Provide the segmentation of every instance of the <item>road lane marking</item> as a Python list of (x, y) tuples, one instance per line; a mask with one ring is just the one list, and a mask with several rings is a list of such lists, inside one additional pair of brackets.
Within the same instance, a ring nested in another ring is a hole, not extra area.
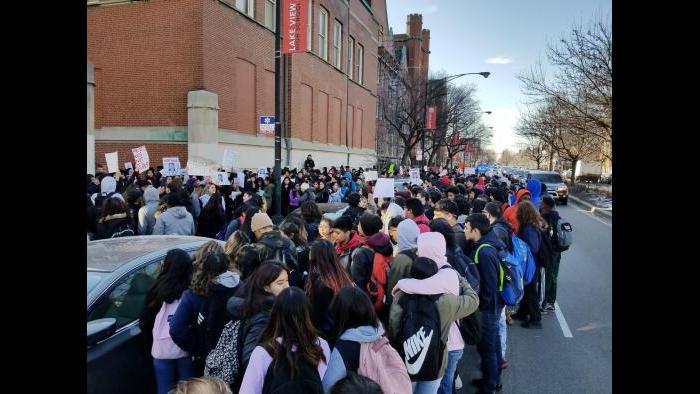
[(572, 338), (573, 336), (565, 319), (563, 315), (560, 310), (560, 308), (557, 302), (556, 301), (554, 305), (555, 307), (555, 314), (558, 321), (561, 327), (564, 337), (568, 338)]
[(589, 210), (586, 210), (578, 209), (576, 210), (582, 213), (586, 213), (588, 217), (592, 218), (609, 227), (612, 228), (612, 224), (610, 224), (597, 217), (596, 215)]

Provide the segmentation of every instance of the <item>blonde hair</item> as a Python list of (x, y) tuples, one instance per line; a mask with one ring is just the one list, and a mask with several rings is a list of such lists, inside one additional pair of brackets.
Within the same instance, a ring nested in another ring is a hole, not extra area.
[(211, 376), (207, 376), (199, 378), (193, 378), (184, 381), (180, 381), (174, 389), (169, 392), (169, 394), (232, 394), (232, 392), (228, 385), (221, 379)]
[(212, 240), (204, 244), (197, 249), (194, 254), (193, 269), (193, 275), (191, 284), (190, 288), (194, 288), (195, 280), (200, 272), (203, 270), (203, 262), (206, 255), (210, 252), (219, 252), (223, 253), (223, 249), (220, 244), (216, 241)]
[(229, 237), (224, 247), (224, 253), (227, 257), (229, 261), (229, 270), (240, 273), (239, 266), (236, 261), (236, 255), (238, 250), (243, 246), (252, 242), (247, 235), (243, 232), (239, 230), (235, 230)]

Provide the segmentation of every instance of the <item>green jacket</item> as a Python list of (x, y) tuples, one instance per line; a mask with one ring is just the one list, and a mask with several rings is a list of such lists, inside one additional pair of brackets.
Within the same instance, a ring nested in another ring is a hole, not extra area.
[[(479, 304), (479, 299), (478, 295), (464, 278), (459, 275), (460, 286), (464, 295), (458, 297), (451, 294), (443, 294), (436, 302), (437, 307), (440, 318), (441, 340), (445, 346), (440, 369), (439, 376), (443, 376), (446, 368), (448, 353), (446, 345), (451, 324), (457, 320), (461, 319), (477, 311)], [(395, 296), (391, 306), (389, 318), (388, 333), (388, 338), (394, 343), (397, 334), (401, 328), (401, 320), (403, 313), (402, 307), (399, 304), (400, 297), (405, 293), (399, 291)]]

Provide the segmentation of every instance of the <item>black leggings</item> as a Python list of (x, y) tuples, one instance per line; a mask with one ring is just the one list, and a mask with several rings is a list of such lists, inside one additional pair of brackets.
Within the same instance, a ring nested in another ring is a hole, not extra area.
[(540, 301), (539, 290), (539, 283), (541, 279), (541, 271), (538, 266), (532, 281), (527, 285), (525, 285), (524, 294), (518, 314), (525, 316), (529, 315), (529, 321), (533, 322), (537, 322), (541, 321)]

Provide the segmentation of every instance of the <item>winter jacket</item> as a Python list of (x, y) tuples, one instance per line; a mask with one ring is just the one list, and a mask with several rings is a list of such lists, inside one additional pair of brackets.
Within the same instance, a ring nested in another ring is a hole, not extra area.
[(342, 202), (343, 197), (343, 193), (341, 189), (340, 189), (336, 192), (330, 193), (329, 196), (328, 202), (331, 203), (338, 203)]
[(264, 234), (253, 244), (256, 248), (261, 261), (273, 259), (279, 260), (287, 265), (289, 271), (289, 286), (303, 287), (303, 271), (299, 268), (298, 254), (295, 244), (288, 238), (283, 235), (280, 231), (272, 230)]
[(308, 188), (304, 193), (302, 193), (298, 200), (298, 205), (301, 206), (301, 204), (307, 201), (315, 202), (316, 200), (316, 196), (312, 188)]
[(126, 213), (117, 214), (108, 216), (103, 219), (98, 220), (96, 227), (96, 231), (92, 240), (106, 239), (127, 236), (133, 236), (136, 234), (133, 228), (131, 220), (128, 218)]
[(505, 246), (494, 231), (489, 231), (477, 242), (470, 257), (473, 261), (477, 262), (476, 253), (479, 246), (483, 244), (488, 244), (494, 247), (484, 247), (480, 249), (477, 267), (479, 271), (480, 279), (479, 306), (480, 311), (484, 311), (490, 313), (497, 313), (504, 304), (498, 293), (499, 273), (500, 262), (505, 252)]
[(306, 159), (304, 164), (304, 168), (309, 169), (313, 169), (315, 166), (315, 162), (311, 159)]
[(520, 189), (516, 194), (516, 203), (510, 207), (504, 212), (503, 216), (509, 223), (515, 232), (518, 233), (519, 231), (517, 219), (517, 207), (522, 198), (525, 194), (532, 195), (529, 191), (525, 189)]
[(452, 226), (455, 236), (456, 244), (465, 254), (469, 253), (469, 244), (464, 233), (463, 227), (456, 223)]
[(367, 237), (363, 242), (363, 247), (355, 252), (352, 257), (352, 261), (350, 267), (350, 274), (353, 281), (359, 288), (366, 292), (367, 290), (367, 284), (371, 278), (375, 253), (379, 253), (385, 256), (393, 256), (393, 248), (388, 235), (380, 232)]
[[(225, 300), (233, 296), (240, 281), (239, 275), (226, 271), (215, 279), (210, 291), (210, 295), (206, 297), (196, 293), (189, 289), (184, 292), (174, 316), (170, 322), (170, 336), (177, 346), (194, 356), (205, 357), (216, 345), (225, 325), (231, 319), (226, 312)], [(203, 310), (203, 306), (208, 299), (212, 302), (217, 302), (216, 307), (211, 310)], [(204, 322), (204, 327), (200, 327), (200, 321)], [(219, 305), (223, 301), (224, 303)]]
[(359, 224), (359, 219), (361, 216), (365, 211), (365, 209), (358, 206), (357, 207), (353, 207), (351, 206), (344, 212), (342, 216), (349, 216), (353, 218), (353, 223), (357, 224), (358, 222)]
[(375, 341), (384, 335), (384, 329), (381, 324), (377, 327), (371, 326), (362, 326), (348, 329), (342, 333), (339, 339), (335, 344), (330, 356), (327, 369), (322, 382), (325, 393), (329, 393), (331, 388), (340, 380), (347, 376), (348, 371), (357, 373), (359, 367), (359, 363), (361, 343), (370, 343)]
[(539, 210), (541, 199), (541, 195), (542, 185), (540, 180), (535, 179), (531, 179), (527, 181), (527, 189), (531, 195), (531, 201), (535, 206)]
[(430, 222), (428, 218), (427, 218), (425, 214), (423, 214), (414, 218), (413, 219), (413, 220), (418, 226), (420, 230), (420, 233), (426, 233), (431, 231), (429, 226)]
[(319, 203), (328, 203), (330, 198), (330, 194), (328, 190), (324, 189), (316, 192), (316, 202)]
[(289, 206), (295, 208), (299, 206), (300, 205), (299, 200), (299, 196), (295, 193), (297, 193), (296, 189), (292, 189), (289, 193)]
[(231, 318), (235, 321), (242, 320), (243, 326), (243, 341), (241, 366), (245, 366), (248, 362), (253, 351), (258, 344), (261, 335), (266, 327), (270, 317), (270, 313), (274, 300), (274, 296), (269, 295), (264, 298), (263, 309), (250, 316), (246, 317), (243, 310), (244, 299), (236, 296), (230, 298), (227, 303), (226, 308)]
[(190, 195), (191, 204), (192, 204), (193, 215), (193, 219), (198, 219), (201, 213), (202, 207), (201, 202), (199, 197), (195, 191), (193, 191)]
[(145, 205), (138, 210), (138, 235), (151, 235), (156, 222), (155, 216), (154, 216), (159, 204), (159, 197), (158, 190), (149, 185), (144, 192), (144, 199)]
[(194, 235), (195, 233), (194, 221), (191, 214), (182, 206), (175, 206), (168, 209), (160, 215), (155, 224), (152, 234), (155, 235)]
[(336, 252), (338, 255), (338, 260), (341, 266), (349, 273), (352, 259), (353, 258), (353, 254), (357, 248), (361, 246), (362, 237), (354, 231), (352, 231), (350, 237), (349, 241), (343, 244), (336, 245)]
[[(244, 374), (239, 394), (259, 394), (262, 392), (265, 375), (273, 360), (272, 356), (261, 346), (257, 346), (251, 355), (249, 363)], [(330, 356), (330, 349), (327, 342), (321, 338), (318, 338), (318, 343), (322, 348), (325, 360), (329, 360)], [(317, 368), (320, 378), (322, 379), (327, 369), (327, 365), (326, 361), (321, 360)], [(281, 341), (280, 337), (277, 341)]]
[(311, 306), (311, 318), (313, 326), (317, 328), (324, 339), (328, 339), (329, 335), (334, 328), (331, 322), (330, 305), (334, 295), (332, 289), (326, 286), (319, 278), (319, 274), (311, 274), (308, 279), (311, 284), (311, 293), (309, 297), (309, 301)]
[[(436, 302), (438, 313), (440, 317), (440, 323), (441, 339), (442, 343), (446, 345), (443, 353), (439, 376), (443, 376), (446, 368), (448, 351), (450, 343), (448, 338), (452, 335), (455, 335), (454, 327), (456, 334), (462, 340), (455, 322), (475, 312), (480, 305), (477, 293), (472, 289), (464, 278), (459, 279), (459, 285), (464, 294), (461, 296), (456, 296), (451, 293), (443, 293)], [(398, 291), (394, 297), (394, 301), (391, 306), (388, 329), (388, 338), (395, 344), (400, 329), (403, 315), (403, 310), (400, 304), (400, 300), (404, 293), (403, 291)], [(426, 285), (424, 291), (429, 294), (435, 290)], [(430, 281), (441, 286), (436, 280)], [(454, 270), (443, 269), (442, 271), (452, 271)], [(440, 292), (434, 292), (431, 294), (440, 294)], [(459, 294), (459, 288), (456, 293)]]
[(198, 219), (197, 235), (210, 238), (215, 238), (217, 233), (221, 230), (225, 223), (225, 214), (223, 209), (214, 211), (203, 208)]
[(230, 222), (227, 227), (227, 229), (225, 235), (225, 240), (228, 240), (231, 235), (240, 228), (241, 223), (242, 225), (243, 219), (244, 221), (243, 216), (241, 216), (230, 221)]
[(506, 245), (506, 249), (510, 252), (512, 252), (512, 244), (511, 235), (513, 234), (513, 230), (509, 222), (502, 217), (492, 223), (491, 227), (501, 241)]
[(264, 187), (264, 198), (265, 198), (268, 209), (269, 210), (273, 209), (272, 208), (272, 198), (274, 194), (275, 185), (271, 183)]
[(536, 256), (539, 251), (540, 247), (540, 236), (539, 232), (536, 227), (531, 224), (527, 224), (521, 228), (518, 236), (526, 243), (527, 243), (533, 256), (535, 256), (535, 260), (537, 260)]

